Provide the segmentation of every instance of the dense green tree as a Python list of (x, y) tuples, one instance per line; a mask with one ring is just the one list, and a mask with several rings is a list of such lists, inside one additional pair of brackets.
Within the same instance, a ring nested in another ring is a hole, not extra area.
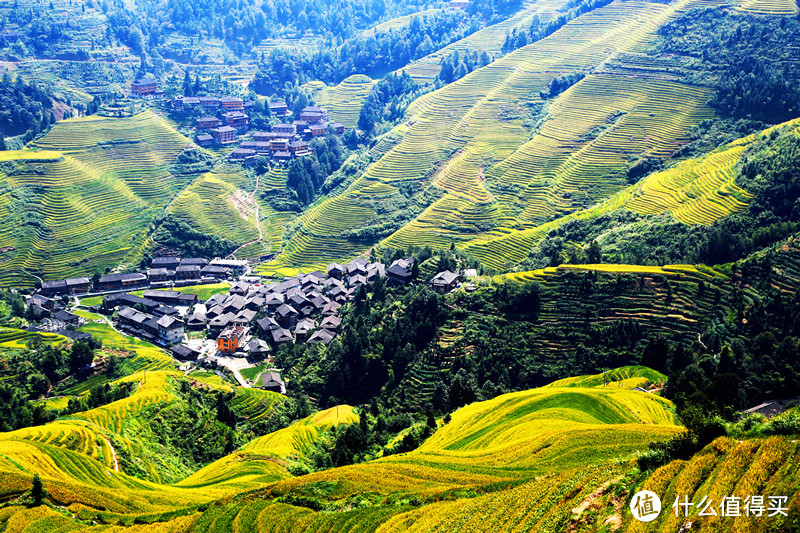
[(33, 505), (38, 506), (42, 505), (47, 495), (47, 493), (43, 485), (41, 478), (38, 473), (35, 473), (33, 477), (31, 495), (33, 499)]

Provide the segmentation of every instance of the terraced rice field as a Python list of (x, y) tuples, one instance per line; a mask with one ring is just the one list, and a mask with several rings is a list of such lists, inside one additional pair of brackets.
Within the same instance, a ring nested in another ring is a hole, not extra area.
[(737, 9), (747, 12), (768, 15), (796, 15), (798, 11), (797, 3), (789, 0), (737, 0), (734, 4)]
[(256, 216), (256, 203), (250, 196), (254, 186), (247, 175), (240, 169), (224, 167), (202, 175), (176, 197), (167, 211), (184, 220), (201, 233), (218, 236), (236, 243), (245, 243), (259, 238)]
[(357, 126), (360, 111), (374, 83), (367, 75), (352, 75), (334, 87), (326, 87), (316, 95), (317, 105), (328, 109), (331, 122), (341, 122), (346, 128), (351, 129)]
[[(399, 185), (410, 182), (429, 184), (441, 193), (435, 201), (424, 200), (422, 213), (384, 240), (380, 245), (445, 247), (454, 242), (461, 246), (475, 245), (533, 229), (545, 222), (589, 206), (625, 187), (621, 174), (631, 156), (666, 155), (677, 149), (691, 126), (710, 116), (707, 90), (667, 80), (630, 76), (590, 75), (552, 102), (546, 120), (533, 132), (528, 111), (539, 102), (538, 93), (559, 73), (590, 69), (618, 52), (639, 53), (649, 46), (658, 27), (694, 4), (688, 1), (660, 4), (636, 1), (614, 3), (577, 18), (547, 38), (513, 52), (451, 84), (416, 100), (409, 108), (402, 138), (388, 145), (383, 156), (342, 194), (325, 200), (304, 214), (288, 237), (282, 255), (267, 268), (294, 267), (309, 268), (362, 253), (372, 242), (354, 236), (368, 226), (380, 232), (382, 205), (397, 198)], [(504, 250), (495, 252), (502, 259)]]
[[(664, 376), (643, 367), (626, 367), (601, 375), (569, 378), (538, 389), (509, 394), (463, 407), (416, 451), (357, 465), (292, 478), (280, 458), (301, 455), (321, 431), (336, 423), (356, 423), (352, 409), (344, 406), (321, 412), (276, 433), (261, 438), (173, 486), (138, 481), (114, 470), (112, 450), (107, 441), (126, 418), (143, 405), (141, 396), (169, 394), (170, 373), (155, 373), (132, 397), (103, 408), (44, 426), (0, 435), (0, 495), (15, 495), (30, 488), (30, 475), (21, 466), (42, 472), (46, 488), (55, 502), (67, 508), (90, 529), (105, 530), (104, 524), (131, 525), (130, 531), (196, 531), (212, 532), (249, 531), (348, 532), (453, 530), (472, 531), (563, 531), (573, 516), (573, 510), (630, 470), (634, 453), (654, 438), (665, 438), (678, 432), (669, 400), (630, 388), (662, 381)], [(736, 494), (748, 492), (793, 493), (796, 480), (796, 445), (783, 438), (738, 442), (721, 438), (689, 462), (676, 461), (654, 472), (643, 485), (669, 498), (674, 494)], [(28, 509), (18, 506), (0, 510), (0, 523), (10, 532), (30, 528), (72, 527), (77, 524), (68, 514), (55, 514), (46, 507)], [(331, 502), (347, 502), (338, 510), (320, 512), (274, 500), (285, 495), (302, 498), (321, 497)], [(719, 519), (699, 523), (704, 531), (721, 531), (733, 524)], [(660, 530), (673, 531), (677, 525), (667, 512)], [(630, 531), (645, 531), (625, 518), (624, 526)], [(127, 446), (123, 439), (114, 437), (114, 446)], [(367, 497), (373, 502), (364, 507), (356, 503)], [(417, 505), (406, 504), (415, 497)]]
[(106, 266), (137, 264), (148, 245), (146, 230), (150, 221), (186, 182), (186, 178), (175, 178), (167, 169), (188, 141), (152, 113), (146, 112), (127, 119), (88, 117), (59, 122), (45, 137), (36, 141), (35, 146), (47, 150), (34, 155), (29, 152), (14, 153), (16, 169), (0, 177), (0, 247), (13, 248), (0, 256), (0, 285), (32, 286), (37, 276), (48, 279), (102, 272)]
[(736, 166), (748, 147), (773, 131), (778, 131), (782, 135), (796, 135), (800, 121), (794, 120), (730, 143), (705, 156), (680, 163), (669, 169), (652, 174), (634, 185), (620, 191), (594, 207), (574, 212), (543, 224), (517, 230), (500, 228), (464, 246), (485, 264), (500, 269), (521, 261), (532, 247), (549, 231), (575, 218), (593, 218), (617, 209), (626, 209), (643, 214), (657, 214), (669, 211), (676, 219), (688, 224), (711, 224), (721, 218), (745, 209), (752, 195), (735, 183)]
[(48, 344), (58, 344), (69, 340), (65, 337), (52, 333), (35, 333), (17, 329), (0, 327), (0, 348), (26, 348), (25, 342), (36, 337), (40, 338), (44, 342)]
[(415, 61), (402, 69), (410, 75), (417, 83), (424, 84), (433, 81), (440, 70), (440, 63), (442, 59), (456, 51), (460, 53), (467, 51), (487, 52), (491, 57), (499, 57), (506, 34), (515, 29), (519, 31), (527, 31), (535, 17), (544, 22), (558, 17), (561, 9), (564, 9), (566, 2), (559, 0), (548, 0), (544, 1), (523, 1), (523, 8), (506, 20), (478, 31), (469, 36), (427, 56)]
[(318, 438), (321, 433), (336, 425), (358, 423), (358, 417), (350, 406), (344, 405), (325, 410), (294, 423), (289, 427), (256, 439), (244, 446), (241, 451), (262, 454), (271, 454), (281, 458), (300, 457), (309, 451), (310, 447)]
[(651, 490), (660, 495), (663, 502), (674, 502), (677, 496), (684, 502), (684, 497), (698, 505), (705, 495), (712, 500), (718, 511), (716, 516), (698, 517), (696, 508), (690, 513), (690, 517), (676, 516), (674, 512), (664, 512), (653, 522), (647, 525), (630, 520), (625, 531), (632, 533), (651, 531), (656, 527), (660, 531), (676, 531), (685, 521), (693, 520), (693, 529), (704, 532), (749, 531), (787, 531), (791, 529), (792, 513), (787, 517), (780, 515), (769, 517), (767, 511), (761, 516), (747, 516), (743, 506), (740, 517), (723, 517), (718, 508), (724, 496), (741, 497), (742, 507), (747, 496), (764, 496), (765, 507), (770, 504), (769, 496), (787, 496), (790, 507), (797, 505), (798, 463), (800, 448), (797, 441), (786, 438), (772, 437), (766, 439), (755, 439), (740, 441), (728, 438), (719, 438), (688, 461), (675, 461), (655, 471), (642, 485), (642, 489)]

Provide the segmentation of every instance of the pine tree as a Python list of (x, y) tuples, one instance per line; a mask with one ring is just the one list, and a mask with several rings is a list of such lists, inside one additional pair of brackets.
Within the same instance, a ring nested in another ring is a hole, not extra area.
[(38, 473), (34, 474), (33, 481), (33, 485), (31, 495), (34, 501), (34, 506), (38, 506), (42, 505), (47, 493), (43, 486), (42, 481)]
[(183, 84), (183, 91), (185, 96), (193, 96), (192, 91), (192, 84), (190, 75), (188, 69), (187, 69), (185, 73)]

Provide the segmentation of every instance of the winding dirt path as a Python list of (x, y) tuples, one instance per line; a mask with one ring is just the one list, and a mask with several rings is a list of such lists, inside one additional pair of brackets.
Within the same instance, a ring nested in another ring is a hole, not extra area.
[(235, 254), (240, 250), (250, 245), (260, 242), (263, 238), (263, 232), (260, 220), (260, 208), (257, 201), (254, 199), (259, 187), (260, 176), (256, 174), (256, 183), (253, 191), (249, 196), (255, 206), (255, 219), (259, 235), (258, 239), (253, 240), (243, 244), (233, 251), (228, 257), (236, 258)]
[(112, 453), (113, 463), (113, 467), (115, 471), (119, 472), (119, 465), (117, 455), (115, 450), (110, 441), (105, 437), (101, 435), (101, 436), (108, 446)]

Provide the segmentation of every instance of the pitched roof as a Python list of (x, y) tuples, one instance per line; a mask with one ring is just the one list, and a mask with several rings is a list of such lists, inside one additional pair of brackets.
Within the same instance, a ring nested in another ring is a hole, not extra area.
[(261, 375), (262, 382), (262, 386), (266, 388), (274, 388), (279, 387), (283, 392), (284, 388), (284, 384), (280, 376), (277, 372), (268, 372)]
[(303, 318), (305, 319), (300, 320), (295, 327), (295, 334), (305, 334), (312, 330), (316, 328), (316, 325), (314, 321), (308, 318)]
[(204, 325), (207, 323), (207, 319), (205, 315), (200, 313), (196, 312), (187, 319), (187, 324)]
[(295, 308), (290, 305), (284, 304), (277, 308), (277, 313), (282, 316), (288, 316), (295, 315), (299, 314)]
[(203, 266), (208, 264), (208, 260), (204, 258), (185, 258), (181, 260), (180, 264), (183, 265), (199, 265)]
[(157, 322), (158, 326), (167, 329), (171, 329), (181, 327), (184, 325), (180, 321), (169, 315), (165, 315), (160, 318)]
[(448, 270), (438, 273), (431, 279), (431, 283), (435, 285), (449, 285), (455, 282), (458, 278), (458, 274), (452, 272)]
[(279, 343), (291, 341), (293, 340), (293, 338), (290, 331), (286, 329), (282, 328), (278, 328), (271, 331), (271, 335), (275, 343)]
[(321, 343), (326, 345), (332, 341), (335, 336), (332, 332), (326, 329), (319, 329), (312, 334), (306, 341), (307, 344), (317, 344)]
[(270, 317), (265, 317), (257, 321), (257, 324), (262, 331), (271, 331), (275, 329), (279, 329), (280, 327), (274, 319)]
[(144, 274), (140, 273), (128, 273), (124, 274), (109, 274), (101, 276), (99, 281), (101, 284), (106, 283), (110, 283), (128, 281), (144, 281), (148, 278)]
[(252, 352), (256, 352), (265, 353), (271, 351), (269, 344), (262, 340), (257, 338), (253, 338), (246, 346), (246, 350)]
[(320, 322), (320, 327), (326, 329), (331, 329), (335, 330), (340, 326), (342, 321), (340, 317), (334, 316), (327, 316)]
[(197, 358), (198, 352), (188, 346), (182, 344), (178, 344), (170, 348), (170, 349), (175, 356), (179, 358), (186, 359), (190, 359)]

